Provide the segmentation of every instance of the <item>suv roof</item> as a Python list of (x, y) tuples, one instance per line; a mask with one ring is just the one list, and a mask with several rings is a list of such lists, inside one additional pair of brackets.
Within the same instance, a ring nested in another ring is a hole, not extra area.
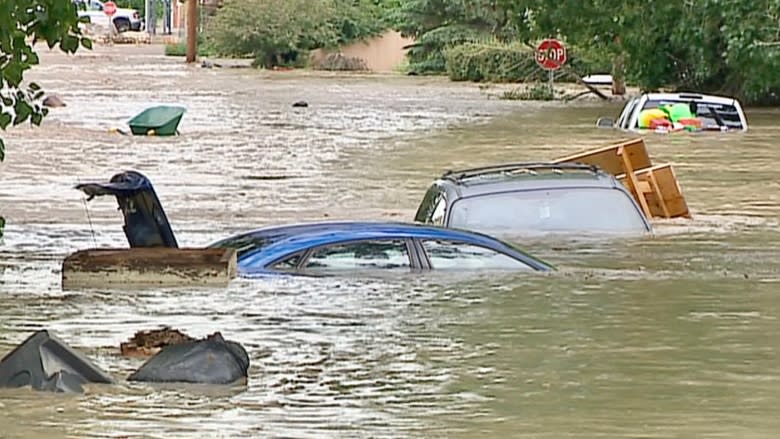
[(613, 176), (592, 165), (576, 163), (562, 163), (533, 162), (529, 163), (515, 163), (447, 171), (441, 176), (441, 180), (448, 182), (455, 187), (460, 196), (474, 195), (512, 189), (517, 189), (518, 185), (528, 189), (535, 189), (549, 187), (572, 186), (572, 180), (580, 180), (576, 186), (601, 187), (615, 187), (618, 183)]
[(683, 92), (681, 93), (646, 93), (648, 100), (664, 100), (687, 101), (708, 102), (725, 105), (733, 105), (739, 101), (731, 97), (688, 92)]

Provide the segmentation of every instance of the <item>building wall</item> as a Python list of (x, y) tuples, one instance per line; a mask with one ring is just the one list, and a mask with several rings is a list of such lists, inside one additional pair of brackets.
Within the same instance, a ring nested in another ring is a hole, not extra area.
[[(395, 31), (387, 31), (382, 35), (362, 41), (354, 42), (340, 48), (340, 52), (344, 55), (350, 57), (362, 58), (369, 70), (376, 72), (391, 72), (403, 62), (407, 51), (404, 47), (413, 43), (414, 39), (402, 37), (400, 33)], [(330, 53), (339, 51), (328, 51), (319, 49), (312, 52), (312, 60), (315, 61), (321, 60)]]

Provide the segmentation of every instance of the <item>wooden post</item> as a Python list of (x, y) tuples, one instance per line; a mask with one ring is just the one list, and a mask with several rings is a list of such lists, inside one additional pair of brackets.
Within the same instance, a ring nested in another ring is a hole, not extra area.
[(197, 41), (198, 9), (197, 4), (199, 0), (187, 0), (187, 34), (186, 63), (193, 63), (196, 61), (197, 49)]

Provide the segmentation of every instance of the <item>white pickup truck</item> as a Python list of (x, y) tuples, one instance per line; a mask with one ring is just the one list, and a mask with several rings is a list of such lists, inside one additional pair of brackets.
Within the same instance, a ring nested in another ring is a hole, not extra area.
[[(79, 17), (89, 17), (90, 23), (107, 28), (109, 27), (109, 18), (103, 11), (103, 6), (104, 2), (100, 0), (72, 0), (77, 7)], [(142, 30), (144, 24), (137, 10), (133, 9), (120, 8), (116, 8), (116, 12), (113, 15), (113, 22), (118, 32), (133, 31), (138, 31)]]

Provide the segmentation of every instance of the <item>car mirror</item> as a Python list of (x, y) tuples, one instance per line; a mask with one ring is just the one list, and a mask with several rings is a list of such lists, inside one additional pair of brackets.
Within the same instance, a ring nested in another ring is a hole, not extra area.
[(612, 118), (606, 117), (602, 117), (597, 120), (596, 125), (597, 127), (602, 128), (613, 128), (614, 126), (614, 121)]

